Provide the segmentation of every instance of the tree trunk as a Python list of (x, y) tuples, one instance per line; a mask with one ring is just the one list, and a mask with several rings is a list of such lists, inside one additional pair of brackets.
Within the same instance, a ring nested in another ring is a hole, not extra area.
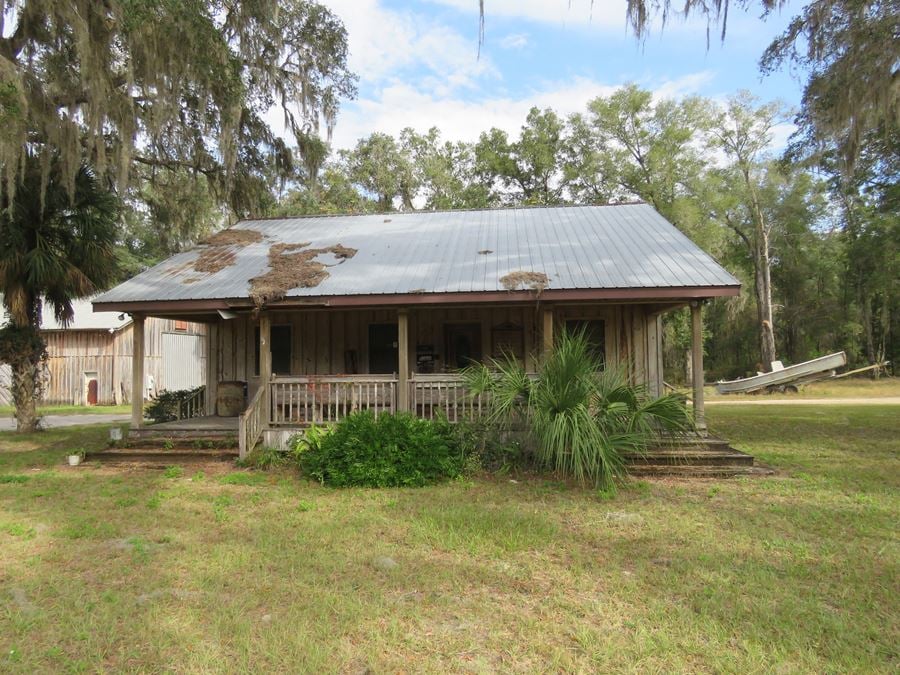
[(686, 349), (684, 357), (685, 361), (685, 382), (689, 384), (693, 381), (693, 366), (692, 349)]
[(37, 404), (36, 397), (38, 389), (37, 384), (37, 378), (39, 374), (39, 366), (25, 362), (16, 366), (13, 370), (12, 377), (12, 389), (17, 427), (17, 431), (21, 433), (31, 433), (38, 430), (39, 418), (37, 414)]
[(755, 246), (754, 255), (755, 287), (759, 328), (760, 352), (763, 372), (771, 371), (771, 364), (776, 358), (776, 348), (775, 344), (771, 278), (771, 267), (769, 233), (756, 192), (752, 184), (749, 172), (745, 171), (744, 177), (749, 190), (755, 234), (754, 240)]
[(860, 291), (861, 298), (862, 322), (864, 327), (864, 331), (866, 347), (866, 354), (869, 364), (875, 363), (877, 358), (876, 354), (871, 303), (871, 295), (865, 292), (865, 290)]

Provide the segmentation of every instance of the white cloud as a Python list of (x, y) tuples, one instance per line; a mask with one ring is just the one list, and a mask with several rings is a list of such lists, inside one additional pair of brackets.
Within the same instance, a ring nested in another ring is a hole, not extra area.
[(522, 49), (528, 45), (528, 35), (524, 33), (511, 33), (502, 38), (498, 43), (502, 49)]
[[(397, 135), (402, 128), (411, 127), (422, 132), (435, 125), (447, 140), (476, 140), (481, 132), (496, 127), (506, 131), (512, 136), (517, 136), (531, 106), (550, 108), (564, 116), (585, 110), (588, 101), (598, 96), (610, 96), (622, 84), (600, 82), (589, 78), (577, 77), (565, 81), (547, 82), (527, 92), (513, 96), (496, 93), (473, 98), (470, 91), (466, 96), (436, 96), (407, 82), (397, 82), (385, 87), (375, 97), (364, 97), (346, 106), (339, 119), (334, 138), (334, 148), (352, 147), (357, 140), (376, 131)], [(679, 96), (695, 92), (710, 76), (702, 73), (662, 82), (640, 82), (641, 86), (651, 89), (658, 96)]]
[(477, 45), (473, 39), (462, 36), (459, 32), (417, 13), (387, 9), (377, 0), (327, 0), (326, 4), (340, 17), (348, 31), (350, 68), (359, 75), (365, 86), (376, 86), (385, 79), (397, 77), (410, 70), (418, 72), (424, 69), (439, 75), (443, 87), (468, 86), (477, 78), (485, 75), (496, 76), (496, 72), (487, 55), (477, 58)]
[(714, 80), (715, 76), (714, 72), (709, 70), (705, 70), (696, 73), (692, 73), (670, 80), (664, 82), (655, 84), (651, 82), (639, 83), (646, 88), (652, 88), (654, 93), (654, 97), (658, 99), (673, 98), (678, 98), (697, 93)]

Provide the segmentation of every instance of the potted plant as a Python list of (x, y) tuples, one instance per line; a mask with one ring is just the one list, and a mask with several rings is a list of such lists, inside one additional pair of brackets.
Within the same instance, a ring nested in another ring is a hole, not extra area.
[(80, 464), (83, 460), (85, 456), (85, 452), (83, 448), (80, 448), (75, 450), (70, 451), (67, 457), (68, 463), (71, 466), (76, 466)]

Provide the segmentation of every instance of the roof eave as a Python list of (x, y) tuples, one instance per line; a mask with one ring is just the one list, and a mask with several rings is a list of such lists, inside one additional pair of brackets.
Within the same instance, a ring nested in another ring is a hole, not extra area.
[[(284, 309), (304, 307), (352, 307), (430, 305), (485, 303), (505, 303), (532, 302), (538, 299), (549, 302), (683, 300), (707, 299), (740, 295), (740, 285), (724, 285), (719, 286), (589, 289), (549, 289), (539, 292), (528, 290), (424, 293), (289, 297), (267, 305), (268, 309)], [(229, 299), (185, 299), (138, 301), (93, 302), (95, 311), (115, 311), (135, 313), (172, 312), (215, 312), (219, 310), (250, 309), (255, 306), (251, 298), (233, 298)]]

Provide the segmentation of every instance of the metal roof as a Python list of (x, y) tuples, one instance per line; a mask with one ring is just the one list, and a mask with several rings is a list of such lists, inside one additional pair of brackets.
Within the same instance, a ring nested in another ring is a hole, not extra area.
[(548, 277), (547, 289), (623, 289), (705, 287), (738, 287), (740, 282), (646, 203), (601, 206), (539, 207), (459, 211), (425, 211), (371, 215), (305, 217), (240, 221), (231, 229), (256, 230), (263, 236), (262, 242), (229, 246), (225, 255), (235, 255), (232, 263), (215, 273), (199, 273), (192, 267), (205, 246), (178, 254), (94, 299), (99, 303), (120, 303), (150, 301), (236, 299), (249, 297), (251, 279), (269, 270), (268, 254), (272, 245), (309, 243), (310, 248), (327, 248), (338, 244), (358, 250), (354, 257), (341, 261), (326, 253), (316, 259), (327, 265), (328, 277), (312, 288), (292, 288), (285, 297), (290, 298), (391, 294), (413, 294), (507, 291), (500, 279), (516, 271), (542, 273)]
[[(72, 304), (74, 312), (73, 319), (66, 328), (56, 320), (51, 309), (45, 305), (42, 312), (41, 330), (93, 330), (116, 331), (130, 324), (131, 318), (116, 311), (93, 312), (92, 302), (97, 298), (87, 298), (89, 299), (74, 300)], [(0, 325), (5, 324), (9, 318), (4, 308), (0, 303)]]

